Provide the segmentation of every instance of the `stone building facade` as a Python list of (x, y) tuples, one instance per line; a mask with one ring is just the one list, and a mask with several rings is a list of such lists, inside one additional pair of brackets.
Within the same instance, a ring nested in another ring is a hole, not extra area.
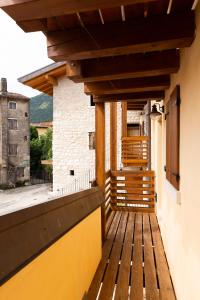
[[(78, 189), (87, 188), (87, 183), (91, 180), (95, 178), (95, 147), (92, 146), (92, 139), (95, 138), (95, 107), (89, 96), (84, 93), (84, 83), (77, 84), (72, 81), (66, 76), (65, 63), (55, 63), (18, 79), (20, 82), (53, 96), (53, 186), (53, 190), (55, 194), (73, 192)], [(105, 109), (106, 141), (106, 150), (105, 157), (106, 169), (110, 170), (110, 104), (106, 103)], [(121, 167), (121, 158), (122, 112), (121, 103), (117, 103), (117, 165), (119, 170)], [(132, 111), (128, 113), (128, 123), (139, 123), (140, 119), (140, 112)]]
[(95, 167), (95, 149), (89, 146), (89, 134), (95, 132), (95, 107), (91, 105), (90, 98), (83, 93), (83, 84), (76, 84), (70, 80), (65, 76), (58, 78), (58, 85), (54, 87), (53, 96), (53, 185), (54, 191), (64, 189), (76, 179), (89, 176), (91, 177)]
[(19, 94), (7, 92), (7, 82), (5, 78), (2, 78), (0, 88), (0, 186), (14, 186), (17, 184), (23, 184), (30, 181), (30, 153), (29, 120), (29, 98)]

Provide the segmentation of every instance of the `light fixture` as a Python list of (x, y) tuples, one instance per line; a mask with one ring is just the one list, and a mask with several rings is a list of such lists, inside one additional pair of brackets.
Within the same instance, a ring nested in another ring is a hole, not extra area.
[[(164, 113), (164, 106), (162, 106), (158, 103), (155, 103), (152, 107), (151, 114), (150, 112), (150, 117), (152, 120), (156, 120), (160, 118), (159, 117), (163, 114), (161, 113)], [(159, 108), (159, 112), (158, 110)]]

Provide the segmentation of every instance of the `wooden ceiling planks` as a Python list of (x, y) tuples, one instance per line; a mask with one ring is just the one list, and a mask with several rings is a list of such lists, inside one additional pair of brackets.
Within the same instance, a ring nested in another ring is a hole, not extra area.
[(80, 26), (80, 23), (76, 14), (72, 14), (68, 15), (64, 15), (57, 17), (58, 23), (61, 24), (62, 24), (62, 28), (67, 29), (68, 29)]
[(195, 0), (173, 0), (172, 2), (171, 9), (171, 13), (180, 12), (187, 11), (191, 9), (192, 9), (192, 8), (194, 1)]
[(48, 45), (48, 54), (50, 58), (56, 61), (65, 60), (78, 60), (95, 58), (100, 57), (113, 56), (133, 53), (146, 52), (185, 47), (190, 46), (194, 39), (195, 29), (195, 25), (194, 14), (192, 12), (175, 15), (171, 15), (155, 16), (147, 18), (142, 18), (135, 20), (124, 22), (119, 22), (103, 25), (87, 26), (87, 32), (81, 28), (78, 28), (67, 30), (51, 32), (47, 33)]
[(2, 7), (11, 17), (17, 21), (32, 20), (32, 19), (45, 18), (67, 14), (77, 13), (91, 11), (105, 8), (116, 7), (123, 5), (142, 3), (155, 1), (156, 2), (160, 0), (111, 0), (107, 1), (103, 0), (76, 0), (72, 1), (68, 0), (58, 0), (56, 1), (46, 0), (28, 1), (24, 3), (23, 2), (15, 5), (15, 0), (12, 1), (8, 0), (1, 0), (4, 1), (0, 3), (0, 7)]
[(151, 3), (146, 4), (148, 5), (148, 15), (156, 15), (167, 14), (168, 9), (170, 0), (160, 0), (162, 1)]
[(101, 19), (99, 13), (99, 12), (100, 11), (97, 10), (93, 11), (83, 12), (79, 13), (79, 15), (83, 23), (83, 25), (87, 27), (89, 25), (93, 25), (102, 24)]
[[(47, 36), (49, 57), (56, 61), (68, 60), (67, 69), (67, 75), (76, 82), (85, 82), (86, 92), (95, 95), (97, 101), (109, 101), (118, 94), (119, 100), (126, 101), (125, 97), (136, 99), (160, 99), (164, 97), (164, 91), (170, 83), (161, 80), (164, 76), (178, 71), (179, 65), (179, 53), (174, 49), (190, 46), (194, 39), (195, 33), (195, 24), (194, 15), (191, 11), (194, 0), (112, 0), (108, 1), (100, 0), (54, 0), (2, 0), (0, 4), (9, 15), (15, 19), (21, 28), (27, 32), (42, 30)], [(48, 93), (51, 93), (51, 89), (45, 85), (42, 89), (46, 88)], [(157, 75), (161, 81), (155, 80)], [(169, 12), (169, 2), (172, 6)]]
[(119, 7), (113, 7), (115, 8), (111, 8), (101, 9), (101, 13), (105, 24), (118, 21), (122, 21), (122, 19), (121, 8)]
[(129, 20), (135, 18), (144, 17), (145, 6), (144, 3), (140, 3), (138, 4), (125, 6), (125, 12), (126, 20)]

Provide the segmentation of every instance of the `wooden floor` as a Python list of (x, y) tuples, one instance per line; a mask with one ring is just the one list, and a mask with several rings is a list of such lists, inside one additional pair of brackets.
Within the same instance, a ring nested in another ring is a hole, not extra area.
[(104, 245), (103, 252), (103, 256), (88, 293), (86, 299), (91, 300), (109, 300), (113, 299), (118, 300), (144, 300), (172, 300), (176, 299), (164, 251), (156, 216), (154, 213), (112, 212), (108, 225), (108, 232), (107, 239)]

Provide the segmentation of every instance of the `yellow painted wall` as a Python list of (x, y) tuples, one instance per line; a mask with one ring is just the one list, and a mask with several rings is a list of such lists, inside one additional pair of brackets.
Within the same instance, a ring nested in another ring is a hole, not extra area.
[(101, 258), (101, 212), (99, 208), (85, 219), (65, 235), (13, 277), (0, 288), (0, 299), (3, 300), (81, 300), (84, 294), (88, 289)]
[[(154, 134), (158, 135), (154, 140), (155, 146), (158, 152), (157, 161), (153, 163), (160, 173), (159, 183), (161, 186), (158, 190), (158, 202), (157, 209), (159, 222), (161, 229), (162, 236), (177, 297), (178, 300), (200, 300), (200, 286), (199, 282), (200, 274), (200, 5), (199, 3), (196, 13), (197, 29), (195, 41), (191, 47), (181, 51), (181, 66), (179, 72), (171, 76), (171, 88), (167, 91), (165, 102), (169, 99), (170, 95), (177, 84), (180, 84), (181, 90), (181, 99), (180, 140), (180, 174), (181, 178), (180, 185), (180, 192), (177, 192), (171, 184), (166, 179), (164, 168), (166, 161), (166, 123), (163, 117), (162, 127), (162, 131), (157, 123), (154, 127)], [(161, 146), (159, 140), (163, 142)]]

